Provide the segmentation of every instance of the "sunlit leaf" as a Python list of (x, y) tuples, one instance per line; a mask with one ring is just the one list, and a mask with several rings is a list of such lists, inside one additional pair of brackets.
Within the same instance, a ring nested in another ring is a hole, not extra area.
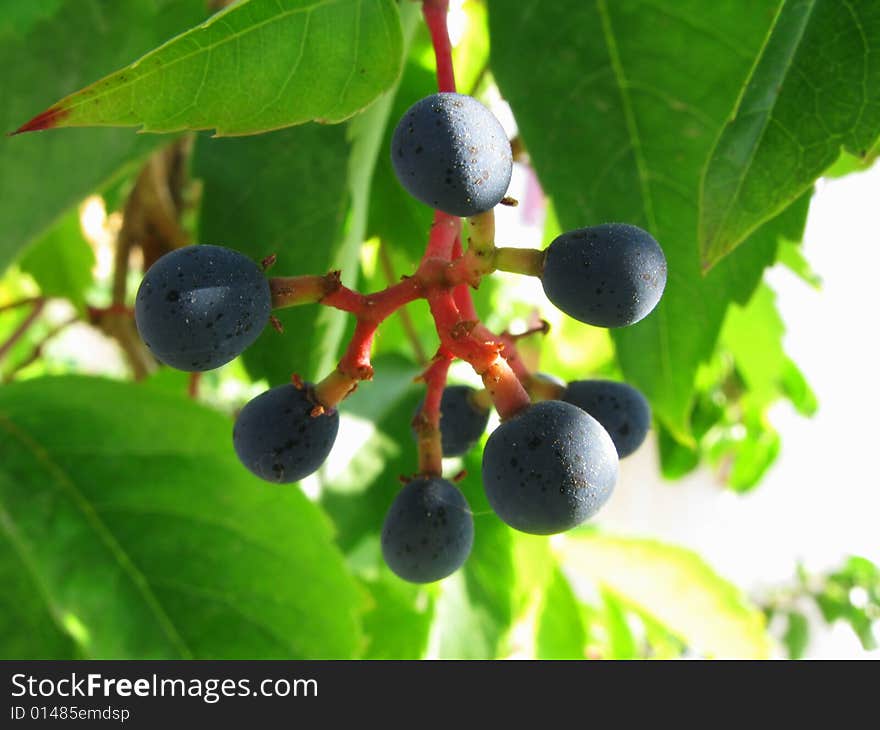
[(398, 9), (392, 0), (243, 0), (214, 15), (207, 21), (173, 39), (128, 66), (55, 103), (20, 129), (24, 131), (73, 126), (139, 126), (142, 132), (162, 132), (214, 129), (217, 135), (253, 134), (311, 121), (340, 122), (364, 108), (395, 83), (400, 69), (403, 45)]
[[(351, 658), (359, 648), (361, 595), (334, 544), (326, 517), (295, 488), (260, 483), (239, 464), (231, 446), (231, 421), (179, 395), (98, 379), (68, 377), (33, 380), (0, 388), (0, 528), (32, 575), (48, 613), (76, 643), (77, 652), (88, 658)], [(34, 605), (33, 586), (21, 594), (22, 605)]]
[(560, 570), (556, 568), (545, 591), (537, 622), (535, 644), (535, 656), (540, 659), (582, 659), (587, 641), (587, 634), (580, 605), (565, 576)]
[(645, 539), (631, 539), (590, 532), (570, 534), (559, 550), (562, 563), (576, 574), (590, 577), (621, 596), (664, 625), (696, 652), (716, 658), (762, 658), (769, 654), (769, 640), (765, 631), (763, 615), (746, 600), (734, 586), (719, 576), (696, 554), (683, 548)]
[(710, 156), (701, 188), (700, 219), (700, 250), (704, 267), (712, 266), (743, 241), (745, 237), (796, 199), (837, 159), (842, 149), (864, 159), (880, 136), (880, 67), (874, 59), (880, 51), (880, 5), (874, 0), (785, 0), (749, 77), (748, 82)]

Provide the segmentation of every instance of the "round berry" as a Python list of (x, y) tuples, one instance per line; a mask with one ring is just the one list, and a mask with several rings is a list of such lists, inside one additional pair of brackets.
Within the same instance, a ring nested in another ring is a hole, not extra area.
[(313, 415), (316, 405), (311, 386), (307, 384), (302, 388), (288, 384), (275, 387), (261, 394), (246, 404), (237, 417), (233, 430), (233, 445), (239, 459), (243, 465), (260, 478), (274, 483), (291, 483), (302, 479), (316, 471), (326, 459), (335, 441), (339, 424), (339, 412), (332, 408), (319, 415)]
[(542, 277), (542, 284), (546, 295), (555, 306), (573, 318), (588, 324), (610, 328), (631, 325), (646, 317), (659, 302), (666, 284), (667, 266), (664, 254), (657, 241), (645, 231), (633, 225), (618, 223), (610, 223), (567, 232), (557, 237), (547, 249)]
[(616, 448), (619, 458), (623, 458), (635, 452), (644, 441), (651, 425), (651, 411), (648, 402), (639, 390), (625, 383), (605, 380), (582, 380), (569, 383), (561, 399), (582, 409), (596, 419), (609, 434)]
[(175, 250), (158, 259), (145, 274), (135, 299), (135, 320), (140, 336), (150, 350), (161, 362), (183, 371), (202, 371), (216, 368), (232, 360), (255, 341), (268, 321), (271, 308), (271, 299), (268, 281), (260, 268), (248, 258), (230, 249), (209, 245), (194, 245)]
[(611, 494), (618, 475), (618, 456), (610, 436), (595, 419), (576, 406), (560, 401), (550, 400), (534, 404), (501, 425), (490, 435), (483, 454), (482, 471), (484, 486), (490, 505), (502, 520), (515, 529), (532, 534), (554, 534), (577, 526), (596, 513)]
[(452, 483), (439, 477), (429, 478), (418, 478), (408, 483), (395, 498), (384, 521), (381, 536), (382, 553), (386, 562), (393, 572), (405, 580), (417, 583), (433, 582), (449, 576), (465, 562), (472, 548), (474, 531), (472, 514), (464, 496)]
[(466, 217), (491, 209), (500, 202), (507, 192), (512, 172), (512, 154), (509, 141), (499, 121), (486, 107), (470, 96), (449, 92), (440, 92), (417, 101), (403, 116), (394, 131), (391, 147), (392, 164), (399, 181), (411, 195), (430, 206), (455, 216)]

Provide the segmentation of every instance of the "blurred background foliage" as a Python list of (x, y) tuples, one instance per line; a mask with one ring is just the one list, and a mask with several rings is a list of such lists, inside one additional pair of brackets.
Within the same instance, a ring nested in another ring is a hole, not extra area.
[[(854, 556), (826, 575), (797, 571), (791, 582), (748, 597), (690, 550), (649, 539), (610, 534), (598, 524), (552, 540), (515, 533), (493, 516), (482, 492), (478, 452), (447, 463), (448, 473), (467, 472), (461, 485), (475, 513), (476, 543), (466, 568), (440, 584), (420, 588), (400, 582), (381, 562), (378, 531), (401, 477), (416, 468), (410, 421), (421, 394), (413, 379), (437, 345), (427, 306), (418, 301), (383, 325), (375, 347), (376, 378), (346, 402), (337, 446), (325, 468), (299, 486), (275, 487), (250, 477), (231, 454), (231, 417), (250, 397), (296, 373), (312, 380), (333, 366), (352, 324), (342, 314), (316, 307), (282, 311), (283, 337), (270, 328), (242, 358), (196, 379), (158, 366), (138, 339), (129, 308), (144, 268), (174, 247), (202, 241), (230, 246), (259, 260), (274, 252), (283, 274), (319, 273), (341, 267), (346, 284), (376, 291), (416, 268), (432, 212), (405, 194), (393, 177), (388, 148), (393, 123), (413, 101), (435, 91), (433, 52), (416, 3), (373, 0), (357, 11), (398, 28), (373, 50), (399, 57), (400, 75), (365, 75), (360, 92), (375, 102), (343, 124), (279, 124), (276, 111), (255, 112), (235, 100), (242, 83), (275, 90), (284, 56), (238, 48), (254, 62), (187, 61), (207, 79), (195, 106), (188, 76), (165, 78), (160, 105), (150, 79), (136, 82), (127, 103), (117, 74), (100, 114), (89, 99), (66, 102), (85, 127), (0, 139), (0, 577), (0, 655), (4, 658), (349, 658), (632, 658), (805, 656), (815, 619), (849, 624), (867, 650), (875, 647), (880, 616), (880, 572), (869, 559)], [(880, 16), (876, 3), (854, 2), (850, 17), (832, 0), (526, 2), (468, 0), (451, 4), (458, 90), (478, 96), (496, 111), (514, 139), (517, 163), (511, 192), (521, 205), (498, 212), (499, 239), (506, 245), (543, 246), (563, 230), (615, 219), (646, 226), (664, 245), (671, 273), (661, 308), (641, 324), (611, 334), (564, 318), (544, 300), (537, 282), (508, 275), (491, 276), (475, 294), (478, 310), (493, 331), (523, 331), (543, 317), (551, 335), (521, 341), (529, 366), (568, 380), (589, 377), (624, 378), (646, 392), (654, 410), (659, 472), (670, 481), (708, 466), (724, 488), (743, 493), (758, 487), (783, 446), (767, 412), (782, 399), (807, 418), (819, 407), (809, 382), (781, 345), (785, 328), (763, 271), (777, 262), (815, 288), (822, 284), (799, 248), (816, 177), (841, 176), (870, 167), (880, 147), (878, 67)], [(1, 128), (9, 132), (42, 110), (202, 22), (225, 4), (199, 0), (0, 0)], [(223, 18), (241, 36), (257, 24), (287, 23), (274, 41), (282, 50), (299, 31), (296, 2), (275, 3), (241, 0)], [(346, 29), (357, 4), (345, 0), (318, 8), (340, 32), (305, 43), (305, 55), (330, 56), (353, 43)], [(292, 90), (314, 95), (314, 119), (335, 108), (321, 94), (337, 80), (317, 67)], [(730, 179), (738, 180), (728, 231), (702, 205)], [(224, 123), (244, 117), (263, 134), (214, 138), (221, 111)], [(729, 123), (736, 110), (785, 135), (754, 134)], [(827, 66), (806, 89), (796, 79), (818, 52)], [(179, 133), (138, 135), (124, 126), (147, 124)], [(474, 383), (474, 374), (455, 366), (453, 379)], [(830, 24), (839, 31), (831, 43), (818, 31)]]

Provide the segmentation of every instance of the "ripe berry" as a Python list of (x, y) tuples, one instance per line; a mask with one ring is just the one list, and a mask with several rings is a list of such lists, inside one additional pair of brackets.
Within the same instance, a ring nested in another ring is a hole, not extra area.
[(512, 173), (512, 154), (509, 141), (500, 123), (488, 109), (472, 97), (450, 92), (443, 92), (420, 99), (403, 115), (394, 132), (391, 147), (392, 164), (399, 181), (410, 194), (430, 206), (452, 215), (464, 217), (491, 209), (500, 202), (506, 193)]
[(246, 404), (237, 417), (233, 431), (233, 445), (241, 463), (258, 477), (271, 482), (282, 483), (296, 482), (317, 470), (326, 459), (334, 443), (340, 419), (336, 410), (325, 411), (322, 415), (313, 416), (312, 412), (316, 405), (310, 384), (301, 389), (291, 384), (275, 387), (261, 394)]
[(623, 327), (637, 322), (649, 314), (660, 300), (666, 283), (667, 271), (666, 259), (658, 243), (644, 230), (629, 224), (611, 223), (567, 232), (557, 237), (547, 248), (542, 279), (545, 294), (556, 307), (577, 320), (601, 327)]
[(416, 479), (408, 483), (394, 500), (385, 519), (381, 536), (381, 543), (384, 559), (393, 572), (405, 580), (417, 583), (433, 582), (446, 577), (456, 571), (467, 559), (473, 544), (473, 518), (466, 499), (452, 483), (439, 477)]
[(550, 400), (537, 403), (499, 426), (489, 437), (484, 452), (482, 466), (483, 482), (490, 505), (502, 520), (515, 529), (532, 534), (555, 534), (576, 526), (595, 514), (610, 496), (618, 475), (618, 456), (610, 436), (595, 419), (576, 406), (559, 401)]
[(269, 318), (271, 303), (268, 281), (258, 266), (240, 253), (219, 246), (198, 245), (185, 247), (168, 253), (155, 262), (146, 273), (137, 293), (135, 305), (135, 320), (141, 338), (154, 355), (163, 363), (184, 371), (203, 371), (219, 367), (233, 359), (256, 340)]
[(626, 383), (603, 380), (582, 380), (569, 383), (561, 399), (584, 410), (598, 421), (609, 434), (616, 448), (620, 459), (634, 453), (643, 442), (651, 426), (651, 415), (650, 406), (640, 391)]

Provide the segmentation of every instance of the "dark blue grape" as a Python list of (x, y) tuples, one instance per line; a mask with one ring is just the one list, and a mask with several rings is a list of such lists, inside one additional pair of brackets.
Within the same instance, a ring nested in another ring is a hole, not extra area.
[(651, 411), (648, 403), (640, 391), (626, 383), (603, 380), (582, 380), (569, 383), (561, 399), (582, 409), (595, 418), (609, 434), (616, 448), (619, 458), (623, 458), (633, 453), (643, 442), (651, 426)]
[(411, 195), (430, 206), (452, 215), (464, 217), (491, 209), (500, 202), (506, 193), (512, 173), (512, 154), (509, 141), (500, 123), (488, 109), (472, 97), (444, 91), (422, 99), (414, 104), (402, 117), (393, 134), (391, 149), (392, 164), (399, 181)]
[[(463, 385), (452, 385), (445, 388), (442, 395), (440, 426), (443, 456), (461, 456), (470, 450), (477, 442), (485, 431), (490, 414), (490, 410), (482, 407), (473, 399), (476, 392), (473, 388)], [(422, 404), (416, 409), (416, 415), (421, 410)]]
[(550, 400), (534, 404), (513, 418), (504, 422), (490, 435), (483, 454), (482, 471), (484, 486), (490, 505), (502, 520), (515, 529), (532, 534), (554, 534), (575, 527), (596, 513), (611, 494), (618, 475), (618, 456), (610, 436), (595, 419), (576, 406), (559, 401)]
[(593, 325), (610, 328), (630, 325), (646, 317), (659, 302), (666, 284), (667, 266), (664, 254), (658, 243), (644, 230), (629, 224), (611, 223), (567, 232), (557, 237), (547, 249), (542, 279), (545, 294), (556, 307), (575, 319)]
[(271, 308), (271, 300), (268, 282), (261, 269), (247, 257), (230, 249), (209, 245), (197, 245), (174, 250), (157, 260), (146, 273), (137, 293), (135, 304), (135, 319), (141, 338), (158, 360), (183, 371), (202, 371), (217, 368), (233, 359), (255, 341), (268, 321)]
[(246, 404), (237, 417), (233, 430), (233, 445), (241, 463), (260, 478), (274, 483), (290, 483), (302, 479), (316, 471), (326, 459), (335, 441), (339, 423), (338, 413), (334, 408), (318, 416), (311, 415), (316, 403), (312, 391), (312, 386), (307, 384), (302, 389), (290, 384), (275, 387), (261, 394)]
[(392, 571), (405, 580), (417, 583), (429, 583), (446, 577), (454, 572), (466, 561), (473, 544), (473, 517), (465, 497), (452, 483), (439, 477), (416, 479), (407, 484), (394, 500), (385, 519), (381, 536), (381, 543), (384, 559)]

